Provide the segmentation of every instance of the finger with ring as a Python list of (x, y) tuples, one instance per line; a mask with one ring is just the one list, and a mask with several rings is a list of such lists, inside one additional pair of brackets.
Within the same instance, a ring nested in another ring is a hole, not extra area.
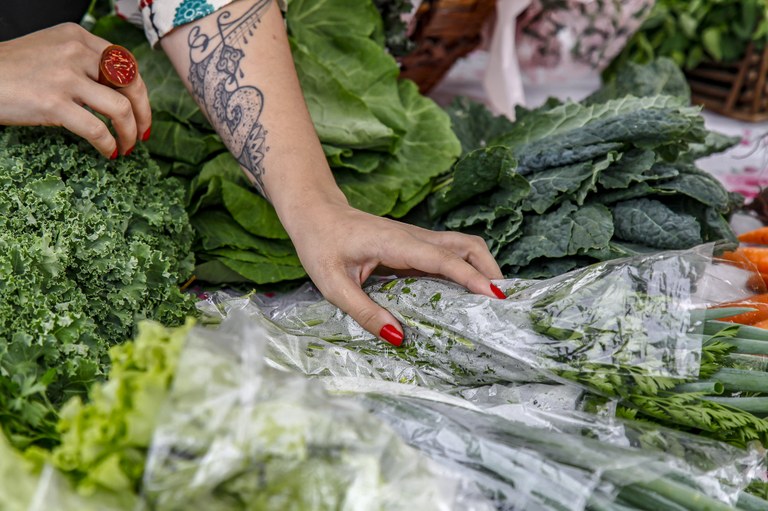
[(128, 49), (118, 45), (109, 45), (102, 53), (99, 68), (99, 77), (98, 82), (103, 85), (113, 88), (121, 88), (130, 85), (136, 77), (138, 72), (138, 66), (134, 57)]

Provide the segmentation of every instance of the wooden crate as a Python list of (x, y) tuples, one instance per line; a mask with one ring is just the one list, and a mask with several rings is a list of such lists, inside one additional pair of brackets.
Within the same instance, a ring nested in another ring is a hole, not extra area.
[(411, 79), (417, 83), (422, 93), (426, 93), (438, 83), (457, 60), (477, 48), (481, 41), (481, 33), (486, 22), (495, 11), (495, 0), (424, 0), (415, 15), (415, 26), (412, 37), (416, 45), (415, 50), (400, 59), (401, 67), (401, 77)]
[(713, 111), (729, 117), (750, 122), (768, 121), (768, 84), (766, 80), (768, 73), (768, 46), (760, 52), (750, 45), (742, 61), (730, 64), (713, 62), (705, 62), (686, 74), (692, 93), (693, 104), (700, 104)]

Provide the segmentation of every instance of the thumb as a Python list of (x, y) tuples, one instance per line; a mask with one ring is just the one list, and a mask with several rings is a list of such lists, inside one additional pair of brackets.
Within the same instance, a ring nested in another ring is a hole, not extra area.
[(404, 336), (402, 328), (394, 316), (385, 309), (377, 304), (362, 290), (358, 284), (351, 279), (344, 279), (337, 283), (338, 287), (328, 293), (324, 293), (329, 301), (348, 314), (366, 330), (381, 339), (397, 347), (402, 344)]

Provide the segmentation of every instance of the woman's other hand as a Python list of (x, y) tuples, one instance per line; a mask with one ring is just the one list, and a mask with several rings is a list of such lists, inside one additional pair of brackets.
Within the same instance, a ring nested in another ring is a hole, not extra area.
[[(87, 140), (104, 156), (114, 158), (119, 154), (129, 154), (137, 140), (146, 140), (151, 126), (151, 111), (145, 85), (139, 74), (126, 88), (114, 89), (98, 83), (99, 67), (102, 52), (110, 43), (88, 32), (77, 24), (66, 23), (12, 40), (0, 42), (0, 125), (30, 125), (61, 126)], [(110, 119), (116, 135), (112, 133), (105, 123), (86, 107)]]

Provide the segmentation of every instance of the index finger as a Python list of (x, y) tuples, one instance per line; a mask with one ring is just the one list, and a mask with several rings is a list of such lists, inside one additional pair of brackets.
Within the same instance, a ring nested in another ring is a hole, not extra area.
[(472, 292), (490, 297), (503, 298), (503, 293), (484, 275), (476, 268), (452, 251), (443, 247), (429, 243), (422, 242), (411, 249), (404, 260), (410, 268), (433, 274), (440, 275), (465, 287)]

